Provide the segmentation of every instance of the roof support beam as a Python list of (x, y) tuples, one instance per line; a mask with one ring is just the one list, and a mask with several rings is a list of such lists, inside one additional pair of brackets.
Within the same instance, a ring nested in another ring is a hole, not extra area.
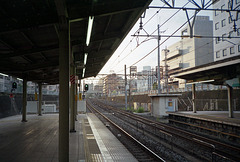
[[(36, 53), (36, 54), (40, 52), (40, 53), (43, 52), (54, 50), (56, 50), (60, 47), (57, 45), (51, 45), (53, 46), (41, 47), (28, 50), (21, 51), (9, 53), (7, 54), (2, 54), (0, 55), (0, 59), (5, 59), (13, 57), (23, 56), (24, 55), (28, 55)], [(75, 41), (77, 40), (73, 41), (72, 42), (71, 44), (73, 45), (73, 46), (81, 44), (81, 41)], [(43, 56), (43, 57), (47, 58), (44, 56)]]
[(53, 45), (55, 46), (51, 46), (40, 48), (36, 48), (28, 50), (20, 51), (6, 54), (2, 54), (0, 55), (0, 59), (2, 59), (14, 57), (20, 56), (27, 55), (31, 54), (36, 53), (47, 51), (58, 49), (58, 45)]

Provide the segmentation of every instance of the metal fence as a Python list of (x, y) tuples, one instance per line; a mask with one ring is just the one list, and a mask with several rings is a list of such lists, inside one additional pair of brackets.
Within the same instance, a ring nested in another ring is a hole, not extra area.
[[(200, 111), (228, 111), (228, 100), (226, 99), (195, 99), (196, 107), (197, 110)], [(193, 101), (189, 98), (185, 99), (178, 99), (178, 109), (181, 111), (192, 111), (193, 109), (192, 102)], [(232, 100), (233, 110), (236, 111), (240, 111), (240, 100), (238, 99), (234, 99)]]

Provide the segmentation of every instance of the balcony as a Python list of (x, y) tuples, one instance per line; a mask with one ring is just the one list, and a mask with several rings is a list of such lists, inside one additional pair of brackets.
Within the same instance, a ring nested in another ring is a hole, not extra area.
[(174, 64), (174, 66), (170, 66), (170, 67), (168, 71), (169, 75), (176, 72), (181, 69), (183, 68), (183, 64), (181, 63), (178, 63)]
[[(167, 55), (167, 60), (170, 60), (179, 56), (182, 55), (182, 50), (178, 49), (172, 52), (169, 52)], [(162, 61), (165, 61), (165, 57), (164, 60)]]

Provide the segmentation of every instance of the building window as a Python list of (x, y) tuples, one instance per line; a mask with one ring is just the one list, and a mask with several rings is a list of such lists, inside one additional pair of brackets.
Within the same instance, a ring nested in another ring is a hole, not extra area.
[(228, 9), (230, 10), (232, 7), (232, 1), (229, 1), (228, 4)]
[(230, 54), (234, 54), (235, 53), (234, 46), (230, 47)]
[(238, 52), (240, 52), (240, 43), (238, 46)]
[(219, 37), (217, 38), (216, 38), (215, 42), (216, 40), (216, 44), (218, 44), (220, 41), (220, 37)]
[(215, 16), (219, 15), (218, 14), (218, 11), (216, 9), (215, 11)]
[(222, 41), (225, 41), (227, 36), (227, 34), (223, 34), (222, 37)]
[(229, 38), (230, 40), (233, 35), (233, 31), (230, 31), (229, 34)]
[(222, 23), (222, 27), (226, 26), (226, 19), (224, 19), (220, 22)]
[[(221, 7), (221, 10), (223, 10), (225, 5), (224, 3)], [(223, 12), (225, 11), (220, 11)]]
[(215, 25), (215, 30), (218, 30), (219, 28), (219, 23), (218, 21)]
[(238, 28), (237, 31), (237, 36), (240, 36), (240, 28)]
[(217, 51), (216, 54), (216, 58), (220, 58), (220, 51)]
[(232, 16), (229, 16), (229, 18), (228, 16), (229, 24), (233, 22), (232, 20)]
[(225, 49), (224, 48), (222, 52), (224, 58), (224, 56), (227, 56), (227, 50)]

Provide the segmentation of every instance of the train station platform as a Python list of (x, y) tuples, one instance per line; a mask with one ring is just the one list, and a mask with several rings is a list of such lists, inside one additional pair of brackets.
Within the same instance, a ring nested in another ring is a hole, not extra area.
[(215, 122), (219, 123), (223, 123), (225, 124), (239, 126), (240, 128), (240, 111), (234, 111), (234, 118), (229, 118), (228, 115), (228, 111), (198, 111), (195, 113), (194, 113), (191, 111), (179, 111), (177, 112), (171, 112), (167, 113), (170, 115), (179, 116), (190, 118), (202, 120)]
[[(43, 116), (31, 115), (27, 115), (28, 122), (21, 122), (21, 116), (19, 115), (0, 119), (0, 162), (7, 162), (11, 161), (18, 162), (38, 161), (51, 162), (59, 161), (58, 156), (58, 136), (59, 114), (44, 114)], [(100, 161), (138, 161), (133, 156), (94, 114), (89, 113), (87, 114), (79, 114), (76, 123), (76, 132), (69, 134), (69, 162)]]
[(198, 112), (194, 113), (191, 111), (180, 111), (176, 112), (168, 112), (169, 116), (169, 123), (170, 123), (183, 126), (184, 125), (195, 129), (199, 129), (207, 131), (213, 131), (216, 135), (224, 133), (226, 135), (236, 137), (237, 137), (238, 140), (240, 136), (240, 111), (234, 111), (234, 118), (229, 118), (228, 113), (228, 111), (196, 111)]

